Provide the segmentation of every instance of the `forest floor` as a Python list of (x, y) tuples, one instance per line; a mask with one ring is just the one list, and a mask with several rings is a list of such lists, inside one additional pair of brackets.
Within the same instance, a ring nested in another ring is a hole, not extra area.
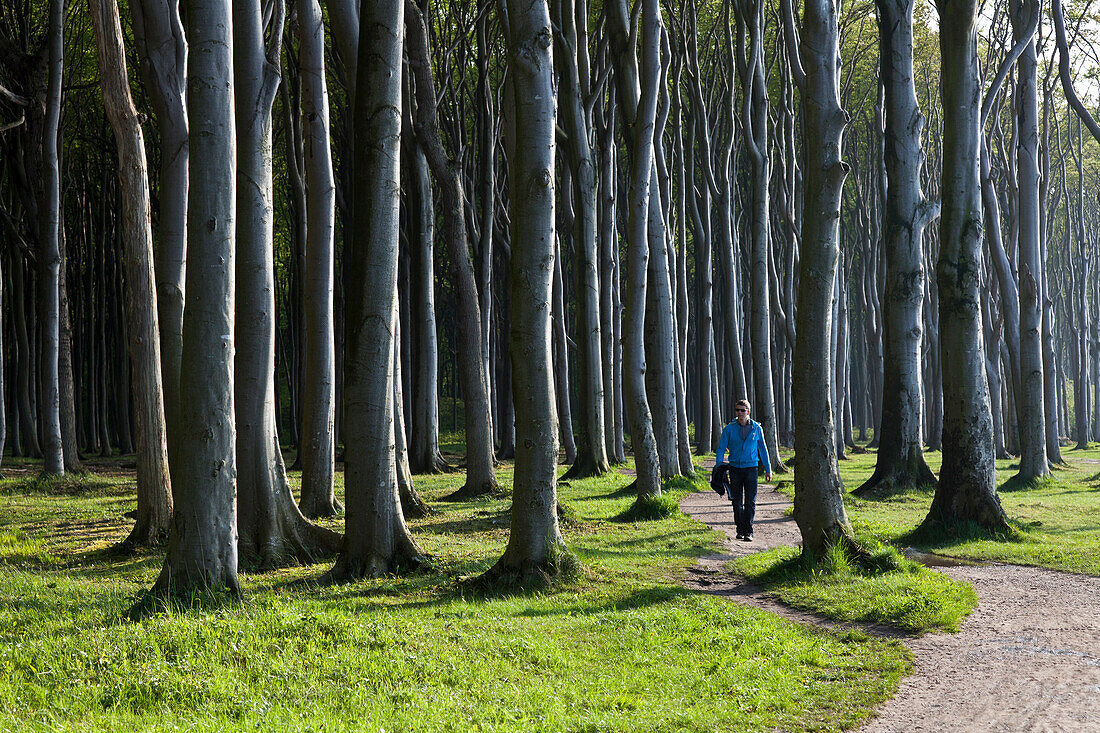
[[(417, 488), (437, 512), (408, 524), (432, 563), (424, 572), (324, 588), (309, 583), (331, 567), (331, 561), (257, 574), (243, 572), (244, 602), (177, 609), (131, 621), (125, 611), (149, 589), (164, 559), (161, 549), (121, 558), (109, 552), (133, 524), (134, 472), (129, 458), (88, 461), (93, 473), (56, 480), (37, 479), (38, 463), (5, 460), (6, 479), (0, 482), (0, 733), (40, 731), (463, 731), (604, 733), (614, 731), (833, 731), (857, 727), (891, 694), (910, 667), (910, 653), (897, 641), (856, 633), (828, 633), (682, 587), (677, 581), (698, 557), (720, 551), (720, 535), (679, 512), (654, 522), (625, 522), (615, 519), (635, 500), (624, 475), (560, 483), (564, 539), (586, 569), (582, 577), (547, 592), (493, 596), (470, 595), (463, 581), (486, 570), (501, 554), (508, 539), (509, 499), (500, 495), (466, 503), (439, 501), (463, 482), (462, 472), (416, 477)], [(512, 484), (512, 465), (497, 470), (503, 487)], [(337, 474), (337, 495), (343, 496), (343, 473)], [(325, 523), (339, 530), (341, 517)]]
[[(772, 486), (760, 486), (754, 543), (737, 542), (729, 501), (710, 492), (693, 493), (680, 500), (683, 511), (726, 535), (726, 553), (704, 557), (687, 573), (686, 586), (773, 612), (791, 620), (817, 627), (859, 629), (876, 637), (901, 638), (914, 655), (914, 669), (897, 691), (859, 731), (878, 733), (937, 731), (1100, 731), (1100, 577), (997, 562), (957, 563), (943, 558), (936, 569), (951, 578), (972, 585), (978, 596), (978, 607), (961, 625), (959, 632), (908, 636), (889, 625), (834, 621), (824, 616), (791, 608), (729, 568), (753, 553), (801, 544), (798, 529), (789, 512), (790, 499)], [(855, 514), (868, 513), (870, 502), (864, 502)], [(865, 519), (853, 523), (866, 528)], [(923, 556), (926, 562), (939, 556)]]

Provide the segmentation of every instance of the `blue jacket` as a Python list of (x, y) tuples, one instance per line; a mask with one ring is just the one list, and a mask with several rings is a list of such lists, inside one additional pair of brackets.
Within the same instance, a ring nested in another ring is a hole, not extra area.
[(771, 473), (770, 458), (764, 439), (762, 427), (758, 422), (750, 420), (751, 431), (747, 439), (742, 440), (740, 426), (735, 419), (724, 427), (720, 439), (716, 459), (716, 466), (727, 462), (737, 468), (755, 468), (762, 463), (765, 473)]

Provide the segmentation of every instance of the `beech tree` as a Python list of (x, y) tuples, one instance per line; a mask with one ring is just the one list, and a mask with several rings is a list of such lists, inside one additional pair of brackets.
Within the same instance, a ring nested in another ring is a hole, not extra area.
[(556, 510), (556, 473), (558, 446), (551, 347), (551, 306), (553, 265), (555, 256), (554, 215), (555, 125), (553, 45), (549, 8), (546, 0), (507, 0), (502, 4), (508, 55), (512, 71), (506, 114), (512, 115), (508, 149), (511, 235), (510, 350), (513, 363), (524, 366), (514, 370), (512, 387), (515, 398), (516, 456), (509, 542), (502, 556), (484, 576), (482, 582), (542, 585), (570, 568), (569, 555), (560, 532)]
[(1007, 521), (996, 494), (992, 424), (982, 336), (981, 307), (978, 301), (982, 223), (979, 178), (981, 92), (977, 64), (977, 0), (936, 0), (940, 19), (940, 48), (942, 75), (943, 141), (943, 170), (939, 258), (935, 266), (938, 285), (944, 416), (942, 469), (925, 526), (954, 526), (970, 520), (990, 530), (1007, 530)]
[(122, 544), (126, 547), (157, 544), (167, 539), (173, 508), (166, 436), (156, 301), (150, 200), (144, 138), (136, 109), (131, 98), (119, 12), (116, 0), (90, 0), (91, 15), (96, 34), (100, 74), (105, 108), (113, 128), (119, 155), (119, 177), (122, 199), (130, 344), (129, 349), (134, 370), (133, 387), (136, 425), (137, 507), (136, 524)]
[(406, 0), (381, 0), (361, 7), (354, 120), (357, 142), (354, 148), (355, 238), (348, 243), (349, 282), (344, 387), (346, 530), (344, 545), (334, 567), (325, 576), (325, 581), (340, 582), (382, 575), (421, 564), (421, 553), (408, 531), (401, 508), (397, 473), (394, 390), (400, 190), (400, 148), (402, 113), (402, 60)]
[(332, 516), (342, 509), (334, 494), (335, 452), (335, 344), (333, 304), (335, 252), (335, 188), (330, 141), (329, 107), (324, 58), (324, 28), (318, 0), (302, 0), (298, 5), (298, 26), (300, 39), (302, 114), (306, 194), (305, 268), (303, 294), (305, 359), (302, 383), (302, 424), (298, 439), (302, 468), (301, 512), (310, 517)]
[(922, 244), (924, 229), (938, 214), (938, 202), (927, 201), (922, 192), (921, 171), (925, 156), (920, 144), (924, 119), (917, 102), (913, 68), (913, 0), (876, 0), (882, 82), (884, 90), (886, 195), (884, 217), (885, 292), (882, 305), (883, 317), (884, 374), (881, 424), (877, 435), (879, 442), (875, 472), (855, 493), (862, 495), (900, 491), (936, 482), (923, 454), (921, 360), (925, 274)]
[(806, 0), (799, 44), (792, 42), (795, 31), (789, 0), (785, 0), (788, 41), (795, 80), (801, 92), (803, 117), (803, 147), (805, 159), (805, 185), (797, 314), (798, 339), (795, 345), (792, 389), (795, 414), (795, 449), (798, 463), (795, 478), (794, 515), (803, 539), (803, 553), (821, 559), (832, 544), (852, 547), (852, 534), (842, 499), (843, 489), (837, 465), (834, 408), (830, 386), (832, 298), (839, 256), (839, 215), (841, 190), (850, 166), (841, 160), (841, 139), (848, 118), (839, 103), (838, 55), (839, 51), (838, 5), (831, 0)]
[(188, 62), (189, 191), (187, 213), (187, 280), (203, 286), (190, 288), (184, 310), (180, 391), (188, 397), (182, 401), (178, 441), (178, 461), (188, 469), (173, 473), (175, 505), (166, 559), (152, 591), (154, 595), (186, 595), (195, 591), (226, 591), (239, 596), (238, 563), (233, 361), (234, 349), (234, 291), (236, 204), (236, 130), (234, 122), (233, 27), (230, 3), (225, 0), (188, 0), (185, 14)]
[(39, 316), (41, 322), (39, 423), (45, 460), (43, 469), (46, 474), (62, 475), (65, 471), (62, 440), (61, 399), (59, 380), (61, 304), (60, 280), (62, 263), (60, 237), (61, 189), (58, 153), (58, 132), (61, 104), (64, 55), (63, 44), (64, 0), (49, 0), (48, 59), (48, 83), (42, 139), (43, 192), (40, 207), (40, 229), (37, 259)]

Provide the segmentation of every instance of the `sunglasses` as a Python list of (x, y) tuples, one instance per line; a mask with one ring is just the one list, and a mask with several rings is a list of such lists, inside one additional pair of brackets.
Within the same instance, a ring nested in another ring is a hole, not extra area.
[(745, 408), (737, 408), (736, 407), (735, 412), (740, 413), (746, 413), (749, 411)]

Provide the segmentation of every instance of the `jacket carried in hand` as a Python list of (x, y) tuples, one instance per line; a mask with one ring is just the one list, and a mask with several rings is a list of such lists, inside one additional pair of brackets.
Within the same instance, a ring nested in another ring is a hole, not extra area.
[(771, 473), (770, 457), (765, 443), (761, 424), (755, 421), (749, 420), (750, 430), (748, 437), (742, 441), (740, 424), (735, 420), (723, 427), (716, 457), (716, 466), (726, 463), (739, 468), (755, 468), (762, 464), (765, 473)]

